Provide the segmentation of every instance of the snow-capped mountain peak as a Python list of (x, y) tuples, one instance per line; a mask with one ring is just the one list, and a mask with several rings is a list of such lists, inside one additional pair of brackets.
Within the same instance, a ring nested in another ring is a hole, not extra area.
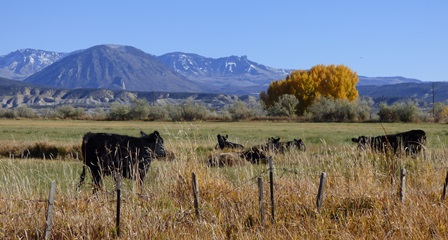
[(0, 72), (3, 77), (5, 77), (16, 80), (23, 80), (28, 76), (41, 70), (62, 58), (68, 54), (66, 53), (52, 52), (48, 51), (32, 49), (21, 49), (10, 53), (4, 56), (0, 56)]

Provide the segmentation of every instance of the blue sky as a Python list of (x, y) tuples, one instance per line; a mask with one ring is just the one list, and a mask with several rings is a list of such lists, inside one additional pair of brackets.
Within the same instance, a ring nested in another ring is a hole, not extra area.
[(233, 0), (221, 1), (176, 1), (172, 0), (156, 1), (79, 0), (75, 1), (47, 0), (34, 1), (8, 0), (3, 2), (0, 11), (3, 26), (0, 41), (0, 56), (19, 49), (30, 48), (62, 52), (69, 52), (102, 44), (116, 44), (133, 46), (153, 55), (160, 55), (170, 52), (179, 51), (214, 58), (246, 55), (248, 59), (271, 67), (297, 69), (307, 69), (318, 64), (344, 64), (360, 75), (372, 77), (379, 76), (400, 76), (428, 81), (448, 81), (448, 0), (422, 1), (411, 0), (377, 1), (340, 0), (336, 1), (302, 1), (298, 0), (256, 1)]

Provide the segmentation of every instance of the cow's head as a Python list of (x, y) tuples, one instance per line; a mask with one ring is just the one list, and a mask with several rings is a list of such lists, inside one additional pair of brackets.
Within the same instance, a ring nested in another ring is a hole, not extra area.
[(266, 143), (271, 144), (278, 144), (280, 142), (280, 138), (278, 138), (270, 137), (269, 139), (268, 137), (268, 142)]
[(152, 152), (154, 152), (155, 156), (165, 157), (166, 156), (166, 152), (164, 148), (164, 141), (159, 132), (157, 131), (155, 131), (148, 135), (142, 131), (140, 132), (143, 139), (148, 143), (149, 143), (149, 146)]
[(267, 144), (267, 148), (272, 151), (276, 151), (279, 150), (280, 146), (280, 138), (277, 138), (272, 137), (268, 138)]
[(352, 138), (352, 141), (356, 143), (358, 143), (358, 148), (361, 149), (366, 149), (366, 147), (370, 140), (370, 137), (364, 136), (360, 136), (357, 138)]
[(218, 144), (220, 148), (224, 148), (228, 138), (228, 135), (224, 136), (219, 134), (217, 135), (218, 143)]
[(293, 142), (294, 146), (296, 146), (299, 150), (306, 151), (306, 147), (302, 140), (303, 139), (294, 139)]

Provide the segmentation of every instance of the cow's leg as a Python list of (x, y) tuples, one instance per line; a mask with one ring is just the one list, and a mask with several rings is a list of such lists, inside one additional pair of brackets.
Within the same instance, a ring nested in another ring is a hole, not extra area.
[(83, 183), (85, 179), (86, 170), (86, 166), (84, 165), (83, 164), (83, 169), (81, 174), (80, 177), (80, 181), (77, 187), (77, 191), (79, 191), (79, 189)]
[(99, 189), (103, 188), (102, 187), (102, 178), (100, 170), (96, 168), (92, 169), (91, 169), (93, 180), (94, 188), (93, 190), (95, 194)]

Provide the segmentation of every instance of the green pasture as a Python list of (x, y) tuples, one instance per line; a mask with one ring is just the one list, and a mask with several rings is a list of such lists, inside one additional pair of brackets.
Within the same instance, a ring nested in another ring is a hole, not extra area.
[[(228, 134), (230, 141), (240, 143), (247, 147), (265, 143), (268, 137), (279, 137), (284, 141), (301, 138), (307, 146), (307, 152), (303, 155), (307, 166), (299, 166), (302, 168), (306, 167), (308, 171), (317, 171), (334, 165), (334, 161), (323, 161), (319, 159), (335, 159), (330, 154), (339, 154), (338, 159), (347, 155), (349, 159), (357, 152), (356, 145), (350, 139), (362, 135), (379, 135), (414, 129), (422, 129), (426, 131), (428, 136), (427, 153), (436, 161), (443, 162), (448, 141), (448, 129), (446, 125), (441, 124), (359, 123), (314, 123), (292, 122), (154, 122), (129, 121), (117, 122), (112, 121), (30, 120), (0, 120), (0, 143), (3, 148), (10, 146), (17, 148), (21, 146), (38, 142), (43, 142), (49, 145), (67, 145), (77, 147), (81, 145), (82, 135), (89, 131), (96, 132), (106, 132), (138, 136), (140, 131), (151, 132), (157, 129), (164, 138), (166, 148), (177, 155), (178, 159), (185, 161), (197, 161), (205, 163), (209, 155), (217, 152), (214, 148), (217, 142), (216, 134)], [(72, 192), (79, 180), (82, 163), (79, 159), (57, 159), (53, 161), (38, 159), (21, 159), (4, 158), (0, 172), (6, 181), (14, 181), (15, 178), (25, 180), (38, 191), (45, 195), (42, 185), (47, 185), (53, 179), (64, 179), (63, 191)], [(154, 162), (148, 176), (155, 175), (165, 165), (159, 162)], [(220, 170), (231, 179), (237, 174), (234, 167)], [(292, 157), (276, 156), (282, 159), (283, 164), (293, 168), (294, 163), (288, 162)], [(91, 182), (89, 173), (86, 181)]]
[(228, 134), (230, 141), (240, 143), (248, 147), (252, 145), (265, 143), (268, 137), (280, 137), (284, 141), (301, 138), (309, 149), (318, 148), (324, 146), (339, 147), (345, 145), (353, 145), (351, 138), (361, 135), (368, 135), (373, 136), (394, 133), (414, 129), (421, 129), (427, 132), (428, 140), (428, 148), (444, 148), (448, 142), (448, 126), (444, 124), (433, 124), (423, 123), (419, 124), (399, 123), (314, 123), (292, 122), (165, 122), (151, 122), (129, 121), (118, 122), (110, 121), (34, 120), (0, 120), (0, 144), (39, 142), (47, 142), (59, 144), (80, 144), (83, 134), (89, 131), (96, 132), (106, 132), (122, 134), (133, 136), (138, 136), (140, 131), (151, 132), (157, 129), (168, 143), (175, 143), (187, 140), (192, 141), (200, 147), (212, 147), (217, 143), (216, 134)]

